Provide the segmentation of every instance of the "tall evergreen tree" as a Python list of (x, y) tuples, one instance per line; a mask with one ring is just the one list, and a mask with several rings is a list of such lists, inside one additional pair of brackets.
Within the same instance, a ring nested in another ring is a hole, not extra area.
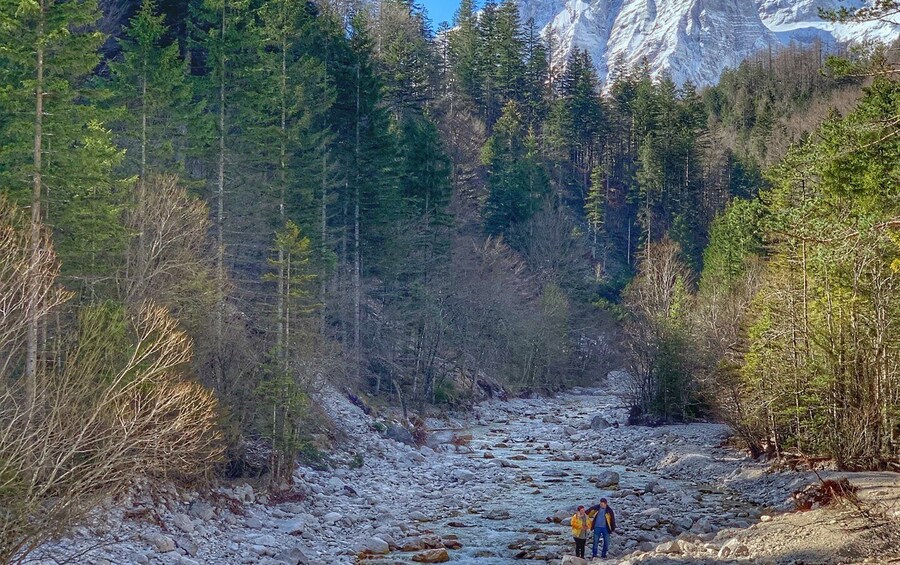
[(189, 130), (199, 127), (198, 116), (203, 107), (194, 100), (186, 62), (180, 57), (178, 44), (169, 38), (170, 33), (164, 22), (164, 16), (156, 13), (156, 6), (153, 0), (144, 0), (139, 11), (131, 21), (119, 43), (122, 58), (110, 64), (113, 99), (126, 110), (116, 132), (121, 144), (127, 149), (126, 158), (129, 173), (136, 173), (142, 181), (151, 173), (173, 172), (182, 168), (189, 145)]
[(531, 218), (540, 207), (548, 191), (548, 182), (535, 134), (526, 130), (523, 117), (518, 104), (511, 100), (504, 108), (503, 114), (496, 124), (494, 133), (482, 150), (482, 161), (488, 167), (490, 192), (485, 211), (485, 230), (492, 235), (507, 233), (510, 228)]
[[(120, 201), (110, 174), (120, 157), (102, 123), (103, 115), (90, 103), (85, 78), (99, 63), (98, 49), (104, 39), (99, 32), (90, 31), (99, 17), (96, 1), (64, 2), (45, 0), (24, 3), (8, 0), (0, 3), (0, 102), (5, 111), (0, 121), (0, 135), (5, 149), (0, 154), (0, 184), (31, 209), (33, 257), (36, 262), (40, 255), (40, 224), (45, 221), (67, 235), (57, 247), (69, 276), (80, 282), (90, 298), (103, 280), (107, 281), (111, 262), (122, 249), (123, 234), (117, 219)], [(39, 319), (33, 316), (28, 325), (24, 372), (27, 380), (30, 402), (34, 400), (35, 382), (39, 359)], [(39, 311), (38, 281), (34, 281), (30, 292), (31, 312)]]
[(215, 156), (215, 176), (212, 183), (215, 196), (216, 269), (218, 284), (218, 302), (215, 318), (215, 354), (213, 360), (216, 389), (222, 393), (225, 387), (224, 342), (226, 302), (226, 211), (225, 200), (231, 189), (226, 187), (227, 182), (235, 179), (236, 175), (226, 174), (228, 167), (234, 164), (230, 145), (233, 140), (233, 105), (236, 93), (240, 91), (240, 79), (249, 46), (244, 35), (250, 22), (249, 3), (245, 0), (200, 0), (195, 10), (200, 26), (197, 46), (204, 56), (207, 68), (204, 85), (209, 107), (215, 118), (215, 134), (209, 146)]
[(479, 24), (473, 0), (462, 0), (455, 16), (456, 27), (448, 32), (450, 64), (451, 70), (455, 77), (455, 88), (460, 92), (474, 99), (479, 99), (482, 67), (477, 60), (481, 51), (480, 45)]
[(532, 17), (526, 22), (524, 34), (524, 51), (525, 65), (523, 77), (523, 84), (522, 99), (526, 114), (526, 120), (529, 126), (536, 129), (540, 127), (546, 117), (550, 98), (550, 73), (548, 49)]

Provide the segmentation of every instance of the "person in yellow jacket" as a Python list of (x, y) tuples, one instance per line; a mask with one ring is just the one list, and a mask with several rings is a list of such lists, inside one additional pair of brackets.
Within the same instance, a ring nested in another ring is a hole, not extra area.
[(576, 557), (585, 558), (586, 543), (592, 532), (591, 527), (591, 519), (587, 514), (584, 506), (579, 506), (576, 513), (571, 518), (571, 524), (572, 532), (575, 542), (575, 549)]

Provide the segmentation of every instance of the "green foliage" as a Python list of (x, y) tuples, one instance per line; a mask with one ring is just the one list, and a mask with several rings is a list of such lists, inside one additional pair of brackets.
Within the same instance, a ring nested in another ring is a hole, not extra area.
[(126, 158), (127, 172), (145, 177), (151, 172), (173, 172), (181, 170), (190, 150), (191, 138), (196, 139), (203, 105), (193, 99), (193, 91), (186, 63), (180, 56), (178, 43), (169, 38), (169, 31), (164, 22), (164, 16), (156, 13), (155, 3), (151, 0), (144, 0), (139, 11), (131, 20), (119, 42), (121, 58), (110, 63), (111, 82), (109, 86), (114, 103), (124, 110), (114, 130), (121, 144), (127, 149)]
[[(769, 172), (771, 188), (761, 195), (768, 217), (758, 229), (775, 242), (764, 285), (757, 296), (749, 327), (747, 352), (740, 372), (746, 404), (755, 407), (744, 418), (748, 427), (756, 430), (758, 440), (779, 452), (793, 451), (831, 456), (841, 467), (877, 467), (898, 454), (888, 438), (897, 425), (893, 384), (897, 377), (891, 366), (895, 365), (898, 288), (891, 265), (897, 256), (896, 235), (892, 226), (900, 211), (896, 199), (900, 176), (900, 147), (890, 120), (900, 110), (897, 81), (878, 79), (867, 91), (854, 112), (845, 118), (833, 117), (820, 126), (816, 140), (793, 149), (783, 162)], [(757, 246), (756, 235), (735, 225), (731, 229), (731, 246), (748, 250)], [(743, 213), (755, 213), (748, 203)]]
[(510, 101), (504, 109), (503, 114), (497, 122), (494, 132), (482, 151), (482, 161), (489, 169), (490, 192), (485, 211), (485, 228), (488, 233), (494, 235), (507, 233), (511, 227), (525, 222), (536, 213), (548, 191), (548, 181), (541, 157), (537, 140), (534, 134), (526, 131), (518, 104)]
[(348, 465), (349, 469), (361, 469), (364, 465), (364, 460), (363, 456), (359, 454), (355, 454), (352, 458)]
[(700, 281), (700, 292), (705, 292), (713, 287), (728, 288), (745, 273), (748, 261), (753, 257), (761, 255), (763, 251), (762, 230), (763, 209), (759, 200), (750, 200), (734, 199), (722, 214), (715, 219), (710, 228), (710, 241), (703, 253), (703, 269)]
[(258, 384), (257, 393), (260, 398), (260, 416), (258, 425), (262, 434), (271, 441), (276, 454), (272, 466), (274, 475), (281, 478), (293, 472), (295, 458), (300, 454), (317, 461), (320, 456), (304, 434), (304, 422), (310, 402), (308, 395), (301, 389), (294, 376), (273, 365), (269, 377)]
[(49, 0), (26, 2), (7, 0), (0, 3), (0, 105), (5, 110), (0, 118), (0, 137), (3, 147), (0, 157), (0, 186), (9, 191), (20, 204), (30, 203), (34, 170), (36, 123), (35, 115), (38, 61), (37, 51), (41, 52), (43, 107), (41, 129), (41, 189), (46, 223), (57, 227), (60, 240), (57, 245), (69, 282), (75, 282), (90, 295), (107, 289), (110, 278), (124, 245), (124, 232), (117, 221), (124, 202), (124, 192), (112, 179), (110, 171), (118, 165), (123, 153), (113, 145), (110, 133), (104, 124), (106, 115), (96, 103), (96, 92), (87, 87), (87, 78), (100, 62), (98, 50), (105, 37), (93, 29), (100, 16), (96, 1), (64, 2)]

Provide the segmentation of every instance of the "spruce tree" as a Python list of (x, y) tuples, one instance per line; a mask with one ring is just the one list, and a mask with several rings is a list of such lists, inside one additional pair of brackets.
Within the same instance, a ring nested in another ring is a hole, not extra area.
[(384, 97), (395, 115), (421, 107), (431, 95), (430, 89), (434, 63), (430, 45), (427, 40), (427, 31), (422, 14), (415, 12), (411, 4), (404, 0), (389, 0), (381, 3), (374, 32), (377, 36), (376, 53), (384, 83)]
[(609, 176), (604, 167), (598, 165), (592, 171), (590, 180), (590, 184), (585, 201), (585, 213), (591, 236), (592, 244), (591, 249), (593, 257), (596, 259), (599, 236), (604, 226), (606, 211)]
[(156, 14), (156, 6), (153, 0), (143, 0), (140, 10), (131, 20), (119, 42), (121, 52), (120, 59), (110, 64), (112, 94), (115, 102), (126, 109), (117, 133), (120, 142), (127, 150), (125, 163), (130, 173), (136, 173), (142, 182), (150, 173), (174, 172), (182, 169), (188, 150), (188, 131), (198, 126), (197, 117), (203, 106), (192, 99), (192, 88), (186, 63), (180, 56), (178, 44), (169, 39), (170, 32), (164, 23), (164, 16)]
[[(35, 262), (39, 259), (40, 225), (44, 222), (67, 234), (57, 247), (67, 275), (76, 277), (89, 298), (102, 290), (97, 285), (104, 280), (123, 244), (123, 234), (117, 217), (120, 201), (110, 172), (120, 158), (119, 152), (113, 147), (101, 113), (90, 103), (85, 78), (99, 63), (98, 50), (103, 41), (102, 34), (92, 30), (100, 15), (95, 1), (65, 2), (42, 0), (23, 2), (4, 0), (0, 5), (0, 102), (5, 114), (0, 119), (0, 135), (5, 149), (0, 154), (0, 185), (13, 194), (15, 199), (31, 208), (33, 255)], [(42, 320), (32, 316), (27, 327), (25, 365), (29, 402), (33, 402), (39, 358), (39, 326)], [(39, 311), (39, 286), (36, 280), (29, 294), (32, 312)]]
[(523, 77), (523, 86), (522, 99), (526, 114), (526, 120), (529, 126), (536, 129), (541, 126), (547, 115), (550, 98), (549, 86), (550, 82), (550, 71), (548, 49), (532, 17), (531, 18), (526, 22), (524, 36), (524, 51), (525, 65)]
[(524, 120), (518, 104), (511, 100), (504, 108), (503, 114), (496, 124), (494, 132), (482, 151), (482, 161), (488, 168), (490, 192), (485, 209), (485, 229), (489, 235), (507, 234), (511, 227), (521, 224), (531, 218), (540, 207), (547, 192), (548, 183), (536, 136), (525, 129)]
[(198, 27), (195, 41), (206, 62), (206, 73), (202, 86), (215, 123), (214, 137), (208, 140), (207, 148), (212, 151), (215, 174), (212, 182), (214, 197), (214, 219), (216, 239), (216, 272), (218, 284), (218, 301), (214, 322), (215, 353), (213, 360), (216, 388), (220, 393), (225, 388), (224, 343), (226, 299), (226, 214), (225, 197), (233, 190), (225, 184), (236, 179), (236, 170), (225, 170), (234, 164), (232, 146), (235, 142), (233, 131), (234, 104), (237, 92), (241, 92), (241, 79), (249, 46), (244, 33), (250, 23), (249, 4), (246, 0), (200, 0), (195, 10)]
[(481, 38), (479, 34), (479, 19), (476, 14), (473, 0), (462, 0), (456, 13), (455, 20), (456, 27), (448, 32), (449, 53), (451, 69), (455, 77), (455, 89), (475, 100), (479, 99), (483, 68), (479, 63)]

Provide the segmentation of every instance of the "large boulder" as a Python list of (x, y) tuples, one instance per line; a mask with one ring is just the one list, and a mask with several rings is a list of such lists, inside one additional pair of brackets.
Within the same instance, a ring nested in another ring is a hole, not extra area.
[(560, 565), (588, 565), (588, 561), (579, 557), (569, 555), (565, 555), (561, 560)]
[(596, 415), (591, 421), (590, 429), (596, 430), (600, 430), (605, 429), (611, 427), (610, 422), (600, 415)]
[(286, 565), (309, 565), (310, 561), (300, 548), (294, 548), (286, 549), (275, 555), (273, 559)]
[(166, 553), (174, 551), (176, 547), (175, 541), (169, 536), (162, 534), (156, 534), (151, 536), (148, 540), (157, 552), (162, 553)]
[(403, 426), (396, 424), (390, 424), (386, 427), (385, 436), (390, 439), (412, 446), (416, 445), (415, 441), (411, 432)]
[(450, 557), (448, 551), (442, 548), (443, 549), (437, 549), (427, 550), (417, 554), (412, 557), (412, 561), (420, 563), (443, 563), (449, 561)]
[(388, 543), (378, 537), (371, 537), (366, 540), (358, 543), (355, 549), (360, 554), (364, 554), (385, 555), (390, 553), (390, 548)]
[(598, 475), (590, 478), (589, 481), (594, 483), (599, 488), (605, 488), (619, 485), (620, 479), (620, 474), (614, 471), (604, 471)]

